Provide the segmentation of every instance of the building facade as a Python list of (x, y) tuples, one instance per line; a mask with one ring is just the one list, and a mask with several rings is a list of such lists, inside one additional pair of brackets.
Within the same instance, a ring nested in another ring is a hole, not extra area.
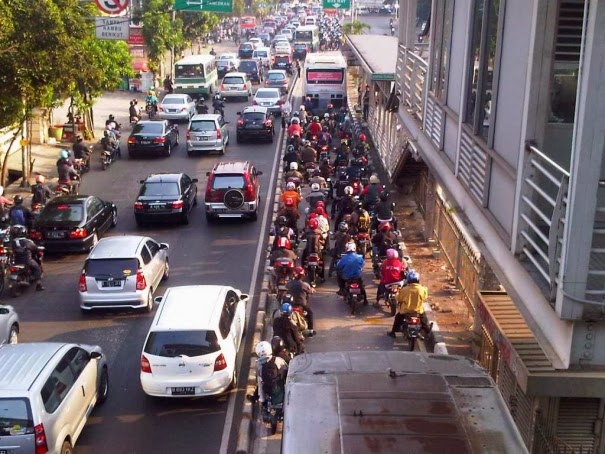
[(605, 0), (433, 0), (428, 33), (418, 45), (417, 0), (400, 0), (400, 20), (396, 67), (392, 89), (398, 102), (376, 103), (367, 124), (371, 132), (385, 125), (397, 132), (397, 140), (377, 149), (393, 180), (406, 171), (410, 163), (421, 162), (426, 167), (414, 175), (418, 198), (427, 220), (427, 236), (437, 240), (475, 314), (476, 357), (494, 377), (531, 452), (605, 452), (603, 421), (605, 410), (605, 160)]

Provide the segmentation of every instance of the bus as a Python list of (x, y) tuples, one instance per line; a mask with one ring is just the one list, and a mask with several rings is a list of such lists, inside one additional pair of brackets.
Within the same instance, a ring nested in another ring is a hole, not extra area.
[(241, 17), (239, 22), (240, 34), (242, 36), (246, 36), (246, 34), (256, 30), (257, 25), (256, 24), (256, 17), (252, 16), (245, 16)]
[(214, 55), (191, 55), (180, 60), (175, 63), (174, 71), (175, 75), (174, 80), (174, 92), (188, 94), (196, 99), (202, 96), (208, 97), (216, 88), (218, 79), (218, 75), (216, 61)]
[(471, 359), (460, 356), (398, 351), (356, 351), (348, 352), (305, 353), (294, 358), (289, 364), (285, 394), (281, 452), (289, 454), (329, 453), (379, 453), (383, 454), (474, 453), (522, 454), (528, 451), (499, 390), (487, 372)]
[(338, 51), (330, 51), (330, 52), (307, 54), (304, 67), (303, 93), (305, 97), (310, 97), (313, 103), (313, 115), (322, 115), (327, 109), (328, 104), (332, 104), (333, 108), (337, 110), (342, 107), (346, 107), (347, 91), (346, 75), (347, 71), (347, 63), (345, 57)]
[(294, 36), (293, 41), (305, 43), (309, 45), (311, 52), (317, 52), (319, 49), (319, 28), (315, 25), (300, 25), (294, 32)]

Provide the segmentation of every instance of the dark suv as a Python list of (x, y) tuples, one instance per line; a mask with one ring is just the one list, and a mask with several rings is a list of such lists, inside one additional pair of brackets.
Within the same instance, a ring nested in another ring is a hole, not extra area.
[(245, 42), (241, 44), (240, 45), (238, 49), (238, 56), (240, 59), (247, 58), (252, 58), (253, 53), (254, 49), (253, 43), (249, 42)]
[(274, 128), (272, 116), (266, 107), (256, 106), (250, 106), (245, 108), (243, 112), (238, 112), (239, 118), (237, 122), (236, 137), (237, 144), (245, 140), (254, 139), (263, 139), (271, 143), (273, 142), (274, 136)]
[(258, 177), (262, 174), (248, 161), (238, 161), (234, 162), (217, 162), (212, 171), (207, 173), (208, 179), (205, 196), (204, 205), (206, 218), (208, 222), (220, 217), (237, 218), (249, 218), (253, 220), (257, 220), (260, 197), (260, 182)]
[(245, 73), (246, 73), (250, 81), (260, 83), (262, 80), (262, 75), (260, 66), (257, 60), (240, 60), (239, 71)]

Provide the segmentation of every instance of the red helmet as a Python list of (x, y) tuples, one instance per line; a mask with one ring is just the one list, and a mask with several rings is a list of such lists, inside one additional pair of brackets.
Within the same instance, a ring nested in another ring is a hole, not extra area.
[(301, 277), (305, 275), (305, 272), (303, 267), (298, 266), (294, 268), (293, 272), (295, 277)]
[(324, 208), (318, 206), (315, 211), (316, 215), (321, 216), (326, 216), (326, 213)]
[(385, 221), (384, 221), (380, 223), (379, 230), (383, 232), (387, 232), (391, 230), (391, 225), (389, 222)]
[(366, 136), (365, 134), (361, 134), (359, 135), (359, 139), (361, 142), (365, 142), (366, 140)]
[(291, 249), (291, 244), (288, 238), (284, 237), (279, 237), (277, 242), (277, 246), (278, 248), (282, 248)]
[(325, 203), (321, 200), (316, 203), (316, 208), (320, 208), (320, 207), (325, 209)]
[(310, 219), (309, 219), (307, 223), (307, 227), (313, 230), (317, 229), (319, 226), (317, 219), (312, 218)]
[(318, 215), (316, 212), (312, 212), (308, 214), (307, 219), (308, 220), (313, 219), (317, 219)]
[(294, 207), (295, 205), (294, 199), (290, 197), (286, 198), (284, 203), (286, 207)]

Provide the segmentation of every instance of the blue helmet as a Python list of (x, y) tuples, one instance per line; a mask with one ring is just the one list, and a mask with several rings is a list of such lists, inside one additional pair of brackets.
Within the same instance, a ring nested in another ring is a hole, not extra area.
[(411, 269), (407, 274), (407, 280), (408, 284), (417, 283), (419, 283), (420, 279), (420, 276), (418, 272), (413, 269)]
[(64, 149), (60, 151), (60, 158), (63, 159), (68, 159), (69, 157), (69, 151)]
[(292, 314), (292, 308), (291, 304), (287, 303), (283, 303), (281, 306), (281, 313), (288, 316)]

